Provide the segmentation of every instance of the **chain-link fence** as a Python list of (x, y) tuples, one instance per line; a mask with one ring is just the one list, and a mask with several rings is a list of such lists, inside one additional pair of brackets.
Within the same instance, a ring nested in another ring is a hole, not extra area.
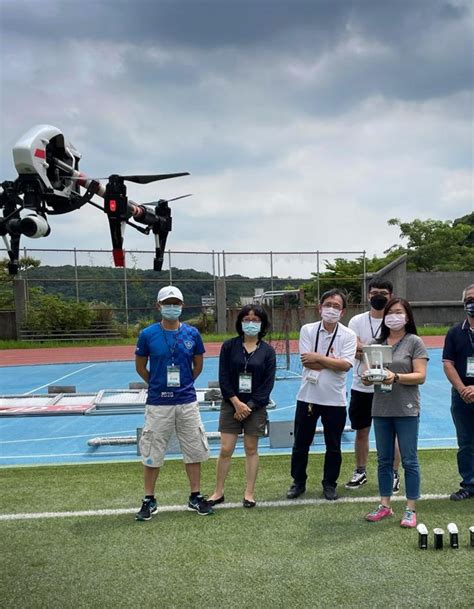
[[(157, 272), (151, 270), (154, 251), (131, 251), (125, 253), (125, 267), (114, 268), (111, 250), (53, 249), (23, 248), (22, 257), (30, 262), (19, 274), (26, 284), (26, 307), (30, 306), (34, 293), (40, 288), (42, 293), (55, 294), (72, 301), (93, 303), (96, 310), (112, 311), (114, 318), (128, 327), (155, 318), (156, 293), (165, 284), (176, 284), (183, 292), (185, 300), (185, 319), (202, 319), (207, 331), (226, 331), (228, 308), (240, 307), (244, 302), (251, 302), (255, 294), (270, 291), (303, 288), (306, 303), (316, 302), (325, 290), (334, 287), (346, 289), (351, 300), (359, 304), (365, 299), (366, 260), (365, 251), (266, 252), (184, 251), (166, 251), (164, 270)], [(334, 262), (340, 258), (357, 262), (357, 272), (346, 276), (327, 270), (334, 269)], [(0, 284), (1, 309), (5, 309), (11, 284), (5, 276)], [(6, 250), (0, 250), (0, 258), (7, 258)]]

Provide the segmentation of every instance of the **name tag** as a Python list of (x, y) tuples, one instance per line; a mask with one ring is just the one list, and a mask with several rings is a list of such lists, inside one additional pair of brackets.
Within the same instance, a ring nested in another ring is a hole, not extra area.
[(374, 387), (374, 391), (378, 393), (389, 393), (393, 390), (393, 386), (389, 384), (386, 384), (383, 383), (379, 384), (375, 384)]
[(474, 357), (469, 357), (467, 358), (466, 375), (468, 377), (474, 377)]
[(180, 387), (180, 371), (179, 366), (167, 366), (167, 386), (170, 387)]
[(252, 375), (247, 373), (240, 373), (239, 376), (239, 393), (251, 393), (252, 389)]

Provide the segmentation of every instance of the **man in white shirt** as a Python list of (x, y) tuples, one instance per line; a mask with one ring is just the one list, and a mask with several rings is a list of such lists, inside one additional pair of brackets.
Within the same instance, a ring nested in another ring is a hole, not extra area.
[[(390, 281), (375, 278), (368, 284), (368, 299), (371, 307), (369, 311), (355, 316), (350, 320), (348, 326), (357, 334), (357, 344), (356, 363), (354, 369), (349, 410), (349, 415), (352, 429), (356, 430), (355, 447), (356, 467), (351, 479), (344, 485), (348, 489), (357, 489), (367, 482), (366, 468), (369, 450), (369, 436), (372, 420), (371, 412), (374, 389), (373, 385), (369, 386), (362, 385), (360, 376), (363, 370), (362, 358), (363, 354), (362, 347), (371, 343), (379, 337), (385, 305), (393, 296), (393, 286)], [(399, 490), (400, 484), (398, 469), (400, 458), (397, 444), (396, 450), (393, 489), (396, 494)]]
[(324, 497), (328, 500), (338, 500), (336, 488), (342, 460), (341, 449), (341, 441), (346, 419), (346, 379), (347, 373), (353, 365), (357, 344), (357, 338), (354, 332), (339, 322), (345, 311), (347, 303), (345, 294), (336, 288), (324, 293), (320, 299), (319, 311), (322, 321), (305, 325), (301, 328), (299, 346), (303, 370), (301, 385), (297, 397), (291, 468), (293, 483), (286, 495), (291, 499), (296, 498), (305, 492), (309, 449), (313, 441), (317, 422), (320, 416), (323, 424), (326, 449), (322, 483)]

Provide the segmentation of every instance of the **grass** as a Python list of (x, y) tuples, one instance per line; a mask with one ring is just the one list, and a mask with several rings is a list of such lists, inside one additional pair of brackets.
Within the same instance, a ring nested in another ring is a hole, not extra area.
[[(418, 508), (419, 519), (431, 529), (455, 521), (460, 529), (461, 549), (436, 552), (431, 548), (424, 552), (417, 549), (417, 531), (400, 529), (397, 519), (375, 523), (364, 522), (363, 515), (373, 503), (310, 505), (217, 510), (215, 516), (203, 517), (187, 512), (159, 513), (151, 522), (136, 523), (130, 515), (0, 522), (3, 541), (1, 595), (3, 608), (78, 609), (92, 607), (126, 609), (142, 606), (176, 609), (201, 606), (234, 608), (253, 607), (260, 609), (338, 607), (466, 607), (472, 594), (472, 572), (474, 565), (474, 549), (467, 547), (467, 528), (473, 524), (472, 501), (456, 503), (443, 499), (420, 501)], [(2, 468), (1, 513), (137, 507), (142, 493), (140, 464), (134, 463)], [(457, 480), (455, 450), (420, 451), (424, 493), (450, 493)], [(260, 500), (281, 500), (289, 483), (289, 456), (262, 456), (257, 494)], [(188, 491), (181, 462), (168, 460), (162, 472), (157, 495), (161, 505), (183, 505)], [(226, 490), (226, 500), (241, 501), (244, 475), (244, 459), (234, 459)], [(308, 469), (310, 476), (307, 498), (320, 497), (321, 455), (311, 455)], [(369, 484), (350, 496), (376, 496), (375, 457), (371, 453)], [(215, 460), (203, 465), (202, 489), (209, 493), (213, 488)], [(348, 479), (352, 468), (352, 455), (345, 455), (340, 481)], [(404, 503), (393, 504), (399, 518)]]
[[(68, 347), (105, 346), (109, 345), (113, 346), (122, 345), (135, 345), (137, 339), (132, 337), (117, 339), (104, 339), (76, 341), (53, 341), (33, 342), (17, 340), (0, 340), (0, 350), (13, 349), (30, 349), (47, 348)], [(441, 327), (420, 327), (418, 330), (420, 336), (431, 336), (446, 335), (449, 328), (445, 326)], [(204, 342), (222, 342), (228, 338), (232, 338), (236, 334), (207, 334), (202, 336)], [(299, 332), (290, 332), (289, 339), (299, 339)], [(273, 339), (282, 338), (284, 337), (277, 333), (272, 336)]]

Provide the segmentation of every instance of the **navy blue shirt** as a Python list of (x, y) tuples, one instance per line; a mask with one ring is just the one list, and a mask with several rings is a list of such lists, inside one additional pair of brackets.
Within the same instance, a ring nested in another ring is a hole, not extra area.
[[(197, 400), (194, 386), (193, 369), (193, 356), (205, 353), (205, 349), (199, 331), (195, 328), (182, 322), (178, 330), (164, 330), (160, 323), (156, 323), (142, 330), (139, 336), (135, 355), (149, 358), (149, 383), (147, 404), (154, 405), (171, 405), (192, 403)], [(172, 365), (179, 366), (180, 374), (180, 387), (167, 387), (167, 367)]]
[[(275, 379), (276, 367), (276, 358), (274, 348), (263, 341), (259, 342), (256, 350), (250, 354), (244, 355), (243, 337), (239, 336), (224, 342), (221, 348), (219, 362), (219, 383), (223, 398), (227, 400), (235, 396), (251, 408), (256, 409), (266, 406), (269, 402)], [(251, 393), (239, 393), (239, 374), (246, 372), (252, 375)]]
[(463, 384), (467, 386), (474, 384), (474, 377), (466, 377), (467, 365), (467, 357), (474, 357), (474, 332), (470, 331), (470, 326), (467, 319), (456, 325), (449, 330), (446, 336), (442, 357), (443, 361), (447, 360), (452, 362)]

